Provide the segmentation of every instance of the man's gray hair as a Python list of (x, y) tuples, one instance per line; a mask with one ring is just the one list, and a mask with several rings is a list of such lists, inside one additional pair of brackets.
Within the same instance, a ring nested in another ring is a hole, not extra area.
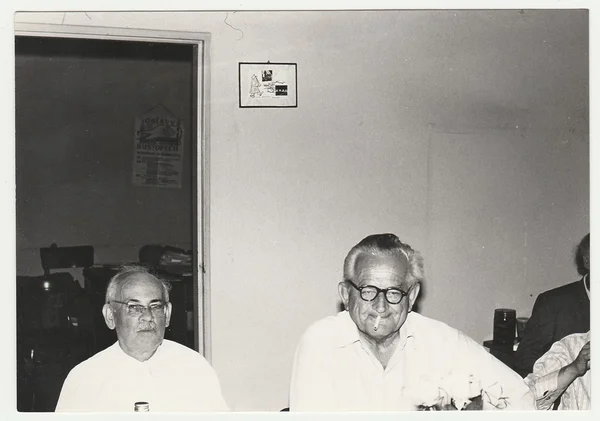
[(161, 279), (150, 273), (148, 269), (145, 267), (137, 265), (125, 265), (120, 268), (117, 274), (112, 277), (109, 282), (106, 290), (105, 301), (107, 303), (116, 299), (117, 295), (120, 291), (124, 282), (130, 277), (136, 275), (143, 274), (147, 275), (150, 279), (154, 279), (161, 283), (163, 290), (163, 294), (165, 302), (169, 302), (169, 293), (171, 286), (168, 282)]
[(423, 259), (420, 253), (404, 243), (394, 234), (387, 233), (385, 234), (376, 234), (368, 236), (362, 240), (350, 250), (344, 261), (344, 280), (349, 280), (354, 281), (356, 261), (361, 254), (368, 254), (376, 256), (391, 255), (397, 255), (399, 259), (405, 259), (409, 262), (405, 281), (411, 286), (424, 281), (424, 268)]

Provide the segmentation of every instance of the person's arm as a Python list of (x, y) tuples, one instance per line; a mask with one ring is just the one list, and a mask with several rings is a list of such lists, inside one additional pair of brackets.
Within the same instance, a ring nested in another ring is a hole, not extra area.
[(318, 335), (310, 335), (310, 328), (300, 342), (296, 351), (292, 371), (290, 390), (290, 411), (327, 411), (343, 409), (344, 408), (336, 408), (335, 395), (333, 384), (326, 362), (327, 358), (319, 341)]
[(462, 371), (471, 374), (474, 380), (479, 382), (484, 410), (504, 409), (509, 410), (535, 410), (535, 404), (533, 395), (522, 378), (506, 365), (486, 351), (483, 347), (467, 336), (459, 333), (459, 346), (454, 352), (456, 358), (455, 363)]
[(536, 400), (536, 405), (538, 409), (550, 409), (558, 397), (579, 377), (583, 376), (589, 370), (590, 352), (590, 342), (587, 342), (582, 348), (575, 359), (571, 362), (570, 352), (566, 345), (562, 341), (558, 341), (553, 345), (551, 349), (536, 362), (532, 373), (528, 375), (525, 381), (529, 386), (533, 393)]
[(202, 379), (202, 384), (199, 388), (200, 392), (199, 395), (202, 396), (202, 400), (205, 402), (203, 410), (218, 412), (228, 412), (230, 409), (223, 395), (219, 379), (214, 369), (211, 366), (207, 371), (206, 375)]
[(68, 375), (63, 384), (55, 410), (55, 412), (81, 412), (86, 410), (85, 405), (87, 401), (89, 390), (89, 388), (85, 381), (85, 378), (80, 375), (80, 371), (76, 366)]
[(531, 316), (527, 323), (525, 331), (514, 357), (514, 368), (523, 378), (532, 372), (534, 364), (549, 348), (552, 344), (556, 317), (553, 310), (548, 302), (546, 294), (540, 294), (536, 300), (533, 307)]

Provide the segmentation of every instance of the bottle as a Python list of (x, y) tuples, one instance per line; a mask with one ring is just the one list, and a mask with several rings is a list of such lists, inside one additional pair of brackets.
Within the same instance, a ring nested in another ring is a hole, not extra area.
[(495, 310), (494, 315), (493, 343), (497, 345), (513, 345), (515, 337), (516, 323), (516, 311), (513, 309), (501, 308)]
[(149, 403), (147, 402), (135, 402), (134, 405), (134, 411), (137, 412), (149, 412)]

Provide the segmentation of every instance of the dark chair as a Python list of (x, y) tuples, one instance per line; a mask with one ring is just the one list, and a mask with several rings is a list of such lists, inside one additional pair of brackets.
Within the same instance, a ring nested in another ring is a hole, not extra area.
[(165, 250), (165, 246), (153, 244), (154, 245), (145, 245), (140, 248), (139, 253), (139, 262), (144, 265), (147, 265), (153, 267), (159, 265), (161, 257)]
[(80, 246), (58, 247), (54, 242), (50, 247), (40, 248), (40, 256), (43, 270), (45, 275), (49, 275), (51, 270), (70, 268), (84, 268), (91, 267), (94, 263), (94, 250), (93, 246)]
[[(42, 267), (44, 271), (44, 278), (52, 285), (58, 282), (63, 282), (65, 287), (74, 287), (70, 289), (70, 301), (67, 305), (73, 313), (69, 319), (73, 325), (79, 327), (79, 331), (89, 334), (92, 341), (94, 340), (93, 317), (90, 306), (91, 300), (90, 292), (81, 289), (79, 282), (73, 279), (72, 275), (67, 272), (60, 272), (60, 270), (78, 268), (86, 269), (94, 265), (94, 249), (91, 245), (59, 247), (54, 243), (49, 247), (45, 248), (40, 248), (40, 255)], [(52, 273), (53, 270), (59, 270), (59, 272)], [(69, 285), (68, 280), (72, 281)]]

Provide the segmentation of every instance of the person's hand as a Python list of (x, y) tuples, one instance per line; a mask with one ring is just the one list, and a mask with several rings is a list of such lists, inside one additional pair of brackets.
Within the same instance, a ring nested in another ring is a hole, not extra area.
[(571, 364), (575, 370), (578, 376), (582, 376), (589, 370), (590, 366), (590, 342), (588, 341), (582, 348), (575, 360)]

